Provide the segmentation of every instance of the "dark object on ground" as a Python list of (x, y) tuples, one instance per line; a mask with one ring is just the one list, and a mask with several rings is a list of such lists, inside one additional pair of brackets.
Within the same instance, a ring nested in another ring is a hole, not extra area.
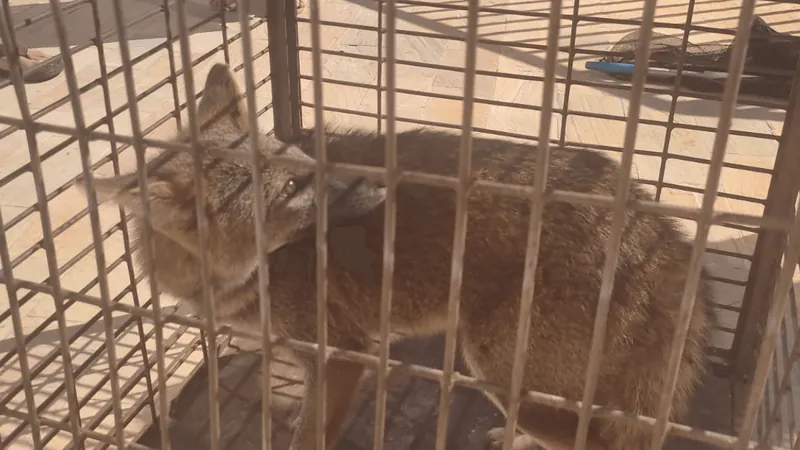
[[(773, 29), (760, 17), (756, 16), (751, 26), (751, 33), (745, 65), (744, 73), (756, 76), (743, 78), (740, 85), (740, 93), (788, 100), (792, 84), (792, 78), (800, 56), (800, 38), (786, 33), (781, 33)], [(699, 72), (705, 71), (726, 72), (734, 42), (727, 46), (716, 44), (694, 44), (687, 42), (681, 79), (681, 86), (697, 91), (708, 93), (719, 93), (723, 91), (725, 79), (713, 79), (698, 76)], [(654, 32), (651, 44), (650, 66), (677, 70), (682, 48), (682, 40), (680, 36), (670, 36)], [(639, 29), (626, 35), (609, 50), (616, 55), (603, 58), (601, 61), (633, 63), (640, 38)], [(648, 77), (648, 82), (663, 84), (674, 85), (675, 77), (667, 78), (663, 77)], [(630, 80), (630, 75), (616, 74), (615, 78)]]
[[(20, 57), (20, 62), (23, 72), (23, 78), (26, 83), (40, 83), (56, 77), (63, 71), (63, 62), (61, 57), (54, 58), (38, 50), (28, 48), (20, 45), (18, 49)], [(0, 78), (10, 78), (10, 72), (11, 68), (9, 55), (4, 44), (0, 44)]]
[[(209, 0), (209, 4), (214, 10), (218, 10), (222, 9), (226, 12), (232, 12), (237, 10), (238, 6), (238, 0)], [(296, 6), (297, 10), (302, 10), (305, 6), (305, 0), (296, 0)]]

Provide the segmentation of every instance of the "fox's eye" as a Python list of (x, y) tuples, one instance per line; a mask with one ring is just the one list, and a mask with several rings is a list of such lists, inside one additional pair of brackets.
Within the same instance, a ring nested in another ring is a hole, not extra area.
[(283, 189), (282, 195), (286, 198), (290, 197), (295, 194), (298, 188), (298, 183), (294, 180), (289, 180), (285, 185)]

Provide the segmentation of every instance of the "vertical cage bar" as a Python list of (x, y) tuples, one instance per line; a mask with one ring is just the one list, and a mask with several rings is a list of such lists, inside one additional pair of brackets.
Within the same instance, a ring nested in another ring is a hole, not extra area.
[(274, 128), (276, 138), (286, 142), (292, 135), (292, 129), (289, 74), (288, 51), (289, 40), (287, 33), (287, 8), (287, 3), (294, 0), (267, 0), (267, 20), (270, 66), (272, 94)]
[(65, 316), (66, 308), (62, 291), (49, 208), (36, 136), (35, 123), (31, 116), (22, 74), (15, 32), (11, 23), (11, 14), (9, 2), (4, 1), (0, 13), (0, 37), (6, 49), (6, 55), (10, 63), (10, 74), (22, 118), (24, 122), (29, 152), (32, 175), (36, 192), (42, 230), (42, 240), (46, 255), (49, 276), (48, 281), (53, 290), (53, 296), (64, 374), (64, 382), (69, 409), (69, 419), (73, 442), (76, 448), (84, 449), (84, 439), (81, 429), (80, 409), (77, 397), (75, 378)]
[(479, 16), (479, 0), (468, 0), (467, 34), (465, 54), (464, 92), (462, 108), (462, 130), (459, 156), (458, 183), (456, 195), (456, 203), (453, 250), (449, 291), (447, 324), (446, 328), (443, 373), (441, 381), (436, 440), (435, 450), (446, 450), (447, 429), (452, 395), (457, 333), (459, 318), (460, 296), (463, 274), (463, 265), (466, 242), (468, 199), (472, 182), (471, 172), (473, 114), (477, 65), (477, 47)]
[[(285, 22), (286, 30), (285, 39), (286, 57), (288, 72), (288, 110), (291, 121), (292, 136), (297, 137), (301, 135), (302, 121), (302, 115), (300, 83), (300, 70), (298, 40), (297, 0), (283, 0), (286, 2), (285, 11)], [(270, 40), (270, 49), (274, 48)]]
[[(781, 348), (784, 363), (783, 372), (780, 380), (781, 386), (780, 390), (781, 394), (779, 405), (785, 402), (784, 417), (787, 417), (785, 421), (786, 427), (786, 431), (788, 434), (787, 442), (791, 442), (791, 438), (795, 435), (795, 429), (797, 421), (795, 415), (795, 410), (794, 387), (792, 383), (793, 374), (792, 369), (795, 362), (789, 348), (790, 332), (782, 333)], [(796, 327), (790, 325), (788, 320), (784, 320), (784, 330), (791, 330), (791, 337), (796, 335)], [(775, 410), (775, 417), (780, 413)], [(792, 301), (790, 307), (796, 302)], [(795, 340), (797, 342), (796, 336)]]
[[(228, 1), (222, 0), (219, 4), (219, 9), (217, 12), (220, 22), (220, 27), (223, 51), (223, 57), (226, 64), (230, 65), (230, 50), (228, 42), (228, 30), (226, 16), (228, 5)], [(245, 9), (245, 13), (249, 11), (249, 9)]]
[[(741, 405), (746, 397), (759, 355), (759, 344), (763, 338), (770, 306), (775, 300), (771, 295), (780, 270), (781, 258), (786, 247), (787, 234), (784, 230), (761, 229), (757, 237), (747, 282), (731, 351), (731, 363), (734, 380), (734, 406)], [(800, 154), (797, 150), (800, 145), (800, 71), (796, 71), (789, 106), (784, 120), (783, 129), (776, 155), (764, 208), (763, 216), (789, 219), (794, 216), (800, 181), (796, 173), (800, 163)], [(738, 409), (734, 411), (735, 424), (734, 428), (738, 428), (744, 410)]]
[[(382, 283), (380, 317), (379, 361), (377, 377), (376, 403), (374, 441), (373, 446), (374, 450), (382, 450), (385, 430), (388, 362), (390, 343), (389, 339), (395, 248), (398, 173), (396, 123), (396, 14), (397, 10), (395, 0), (388, 0), (386, 14), (387, 38), (386, 42), (387, 70), (386, 74), (387, 80), (386, 86), (387, 120), (385, 147), (385, 164), (387, 172), (386, 183), (387, 192), (385, 204)], [(378, 108), (380, 109), (381, 89), (378, 89)], [(378, 113), (378, 127), (380, 128), (381, 117)], [(379, 57), (378, 65), (380, 68), (381, 62)], [(379, 37), (382, 32), (379, 26)]]
[[(98, 0), (90, 0), (95, 33), (94, 41), (98, 57), (100, 73), (100, 82), (103, 94), (104, 108), (106, 112), (106, 123), (110, 136), (109, 143), (111, 148), (110, 156), (115, 176), (119, 175), (120, 171), (117, 145), (111, 96), (108, 80), (108, 72), (105, 57), (105, 51), (101, 28)], [(130, 240), (123, 207), (118, 205), (119, 219), (119, 227), (123, 237), (124, 257), (126, 264), (130, 286), (135, 287), (137, 283), (131, 249)], [(156, 423), (158, 416), (155, 404), (155, 392), (150, 371), (146, 371), (145, 380), (150, 399), (149, 403), (152, 422)], [(136, 316), (137, 331), (140, 339), (139, 347), (144, 362), (149, 361), (148, 351), (145, 344), (146, 340), (142, 317)], [(138, 307), (141, 305), (137, 289), (133, 288), (130, 290), (134, 305)]]
[[(168, 57), (170, 73), (169, 81), (173, 97), (174, 112), (173, 116), (176, 122), (176, 128), (180, 129), (181, 125), (180, 102), (178, 89), (176, 68), (174, 50), (174, 41), (172, 29), (170, 10), (171, 4), (171, 0), (163, 0), (162, 5), (162, 9), (164, 17), (166, 40), (165, 40)], [(222, 27), (223, 39), (225, 43), (225, 49), (227, 50), (226, 28), (224, 22)]]
[(382, 123), (383, 109), (382, 105), (383, 101), (383, 75), (384, 53), (383, 45), (384, 25), (383, 21), (384, 11), (384, 0), (377, 0), (377, 20), (378, 18), (377, 28), (377, 88), (375, 93), (377, 98), (376, 109), (376, 131), (379, 136), (382, 130)]
[[(114, 14), (119, 41), (119, 47), (131, 123), (131, 128), (133, 136), (133, 145), (136, 155), (138, 182), (140, 193), (141, 209), (141, 228), (143, 245), (141, 247), (144, 259), (153, 271), (148, 278), (153, 310), (159, 402), (159, 425), (161, 437), (161, 450), (167, 450), (171, 449), (168, 431), (169, 427), (169, 403), (166, 390), (167, 382), (163, 328), (164, 323), (159, 292), (156, 279), (153, 275), (158, 269), (154, 256), (155, 249), (149, 200), (147, 192), (147, 166), (145, 158), (145, 148), (141, 123), (139, 113), (135, 83), (133, 76), (133, 66), (121, 0), (114, 0), (113, 4)], [(131, 289), (135, 290), (135, 283)]]
[(526, 359), (529, 346), (529, 336), (531, 321), (531, 312), (534, 299), (535, 279), (538, 262), (545, 192), (549, 166), (551, 125), (555, 92), (555, 79), (562, 8), (562, 0), (551, 0), (551, 5), (548, 29), (547, 49), (545, 59), (543, 96), (534, 182), (534, 192), (530, 211), (522, 290), (520, 298), (520, 307), (511, 380), (503, 445), (503, 450), (511, 450), (515, 436), (524, 378)]
[(271, 299), (268, 292), (269, 282), (269, 270), (266, 249), (263, 241), (265, 210), (264, 200), (261, 188), (263, 184), (262, 157), (260, 151), (258, 118), (256, 113), (257, 108), (253, 59), (248, 55), (252, 55), (252, 37), (248, 21), (249, 17), (247, 13), (250, 9), (250, 0), (239, 0), (239, 18), (242, 35), (243, 66), (245, 78), (248, 119), (248, 136), (252, 157), (252, 171), (254, 207), (255, 239), (258, 261), (258, 289), (262, 330), (262, 364), (261, 368), (262, 408), (262, 450), (271, 450), (272, 424), (271, 406), (272, 402), (272, 386), (271, 382), (272, 368), (272, 348)]
[(784, 255), (784, 262), (774, 290), (761, 346), (757, 364), (754, 372), (752, 384), (748, 393), (747, 403), (745, 404), (744, 415), (734, 450), (745, 450), (748, 446), (759, 411), (758, 406), (766, 392), (766, 387), (769, 376), (769, 372), (780, 331), (780, 324), (785, 312), (793, 282), (793, 277), (797, 262), (800, 257), (800, 215), (797, 215), (789, 240), (788, 249)]
[(114, 428), (118, 444), (122, 449), (126, 445), (125, 441), (116, 350), (116, 340), (114, 334), (106, 261), (96, 193), (94, 189), (94, 182), (92, 174), (91, 159), (86, 132), (86, 127), (77, 79), (59, 2), (55, 0), (50, 0), (51, 8), (53, 12), (53, 19), (64, 64), (64, 69), (76, 131), (85, 186), (92, 237), (98, 277), (98, 284), (102, 305), (103, 322), (107, 347), (106, 350), (108, 361), (114, 420)]
[[(800, 237), (793, 234), (788, 244), (792, 247), (784, 253), (787, 246), (787, 233), (762, 229), (757, 240), (742, 309), (737, 326), (737, 338), (734, 349), (734, 399), (739, 407), (735, 412), (735, 428), (739, 433), (738, 446), (750, 438), (755, 419), (749, 408), (764, 395), (769, 369), (780, 331), (780, 323), (785, 315), (785, 308), (792, 285), (792, 277), (797, 264), (797, 254), (791, 253), (800, 245), (797, 241)], [(796, 151), (800, 143), (800, 78), (796, 74), (786, 116), (765, 206), (764, 216), (787, 219), (795, 216), (795, 222), (800, 222), (795, 215), (800, 181), (795, 173), (800, 161), (800, 154)], [(784, 371), (784, 377), (790, 377), (795, 358), (790, 358)], [(794, 353), (800, 345), (800, 340), (795, 336)], [(789, 286), (783, 287), (782, 283), (787, 275)], [(772, 293), (767, 289), (772, 281)], [(773, 427), (769, 423), (767, 433)], [(774, 330), (769, 326), (777, 326)]]
[[(769, 413), (775, 409), (781, 412), (780, 406), (781, 404), (780, 379), (778, 378), (779, 368), (778, 364), (780, 360), (778, 357), (774, 357), (771, 366), (769, 384), (771, 388), (771, 393), (772, 401), (767, 403), (765, 410), (766, 427), (764, 436), (762, 438), (763, 444), (768, 444), (771, 438), (773, 443), (780, 445), (780, 440), (782, 432), (780, 425), (782, 421), (782, 417), (781, 413), (773, 416)], [(778, 325), (781, 330), (785, 330), (782, 323)], [(776, 424), (780, 426), (775, 427)]]
[(580, 0), (573, 0), (573, 5), (570, 32), (570, 41), (568, 51), (568, 58), (566, 76), (564, 86), (564, 98), (561, 113), (562, 120), (560, 129), (559, 142), (559, 147), (564, 147), (566, 142), (566, 137), (569, 112), (569, 105), (571, 90), (573, 84), (572, 80), (576, 51), (577, 29), (579, 21), (578, 14), (579, 16)]
[[(794, 391), (798, 388), (794, 384), (798, 379), (794, 367), (800, 353), (800, 339), (797, 338), (799, 332), (797, 316), (797, 289), (792, 289), (792, 298), (789, 304), (790, 309), (788, 314), (787, 327), (788, 331), (783, 345), (785, 366), (782, 382), (785, 386), (785, 390), (784, 397), (788, 398), (788, 403), (787, 407), (789, 416), (788, 423), (788, 429), (789, 435), (786, 443), (790, 445), (793, 439), (797, 434), (797, 428), (798, 424), (797, 415), (797, 404)], [(789, 347), (789, 342), (793, 342), (791, 350)], [(795, 346), (798, 350), (794, 350)]]
[[(316, 331), (318, 348), (316, 368), (316, 408), (315, 425), (317, 450), (326, 450), (326, 429), (327, 390), (326, 369), (328, 332), (327, 323), (327, 238), (328, 217), (327, 198), (327, 159), (324, 126), (324, 107), (322, 73), (321, 29), (320, 6), (321, 0), (310, 0), (312, 63), (314, 99), (315, 131), (314, 135), (316, 164), (315, 184), (316, 218), (316, 243), (317, 247), (316, 260), (317, 329)], [(315, 375), (306, 373), (306, 377)]]
[(735, 40), (731, 53), (728, 69), (729, 76), (726, 82), (720, 107), (720, 116), (712, 151), (699, 219), (697, 221), (697, 231), (694, 241), (675, 331), (672, 340), (669, 360), (660, 397), (659, 406), (651, 444), (653, 450), (661, 449), (668, 430), (673, 399), (683, 353), (696, 298), (695, 297), (702, 271), (704, 255), (712, 220), (713, 210), (717, 195), (729, 134), (732, 124), (746, 56), (751, 24), (754, 16), (755, 0), (743, 0), (741, 7)]
[(674, 129), (674, 122), (678, 99), (680, 97), (679, 92), (683, 75), (683, 70), (687, 55), (687, 50), (695, 6), (695, 0), (689, 0), (683, 36), (682, 35), (681, 47), (677, 62), (676, 73), (672, 91), (670, 105), (667, 122), (665, 126), (665, 136), (656, 187), (655, 200), (660, 201), (663, 189), (663, 183), (665, 175), (671, 139)]
[(576, 433), (575, 450), (584, 450), (586, 445), (594, 397), (596, 390), (605, 337), (611, 297), (613, 289), (626, 212), (625, 206), (628, 199), (631, 174), (639, 118), (651, 47), (652, 34), (657, 0), (645, 0), (640, 31), (640, 41), (637, 47), (631, 94), (624, 138), (620, 174), (617, 184), (612, 211), (611, 233), (607, 241), (605, 258), (602, 275), (602, 280), (594, 324), (589, 359), (586, 374), (578, 427)]
[(776, 347), (775, 357), (773, 359), (772, 379), (771, 381), (774, 391), (775, 400), (773, 404), (766, 413), (768, 423), (767, 430), (767, 435), (774, 434), (776, 440), (781, 443), (784, 433), (787, 433), (793, 419), (790, 415), (788, 404), (783, 402), (784, 397), (788, 392), (787, 386), (782, 382), (784, 381), (782, 369), (791, 364), (787, 359), (787, 321), (785, 315), (781, 324), (780, 345)]
[(208, 246), (208, 227), (206, 211), (205, 180), (203, 174), (203, 164), (204, 150), (199, 142), (199, 121), (197, 109), (197, 102), (188, 28), (187, 23), (186, 0), (177, 0), (177, 8), (178, 28), (184, 76), (194, 172), (194, 184), (198, 239), (200, 243), (201, 280), (203, 296), (206, 306), (207, 360), (208, 369), (210, 430), (209, 434), (211, 450), (219, 450), (220, 439), (219, 382), (219, 375), (216, 314), (214, 292), (210, 284), (210, 268)]
[(15, 282), (9, 252), (4, 221), (0, 210), (0, 263), (2, 267), (3, 282), (6, 286), (16, 345), (18, 358), (24, 391), (33, 444), (36, 449), (42, 448), (41, 435), (41, 428), (32, 385), (32, 376), (28, 359), (28, 354), (24, 332)]

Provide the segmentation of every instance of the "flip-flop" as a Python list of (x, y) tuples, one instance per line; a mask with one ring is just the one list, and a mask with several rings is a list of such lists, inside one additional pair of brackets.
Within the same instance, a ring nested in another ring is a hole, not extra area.
[[(53, 57), (47, 55), (40, 51), (28, 48), (24, 46), (18, 46), (20, 58), (20, 62), (23, 72), (23, 80), (27, 83), (39, 83), (53, 79), (63, 71), (63, 62), (60, 56)], [(4, 45), (0, 44), (0, 77), (5, 78), (10, 78), (10, 61)]]

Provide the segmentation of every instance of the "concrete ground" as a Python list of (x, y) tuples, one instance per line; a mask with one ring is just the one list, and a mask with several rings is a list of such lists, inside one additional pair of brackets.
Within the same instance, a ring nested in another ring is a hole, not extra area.
[[(64, 74), (50, 81), (25, 87), (27, 102), (20, 102), (12, 86), (0, 88), (0, 176), (0, 206), (14, 278), (32, 283), (18, 288), (26, 358), (33, 369), (32, 386), (41, 415), (63, 423), (40, 428), (47, 449), (70, 446), (67, 418), (79, 414), (83, 427), (105, 434), (113, 428), (105, 328), (98, 307), (84, 302), (67, 301), (64, 330), (76, 379), (80, 411), (69, 409), (64, 392), (64, 366), (54, 299), (44, 287), (49, 274), (45, 236), (25, 131), (6, 125), (26, 107), (38, 123), (74, 127), (75, 121)], [(50, 225), (54, 236), (55, 263), (63, 289), (99, 298), (98, 272), (108, 276), (111, 300), (148, 307), (149, 285), (128, 262), (119, 210), (105, 205), (100, 210), (106, 268), (98, 271), (85, 199), (68, 185), (81, 172), (79, 143), (69, 134), (39, 131), (36, 136)], [(520, 138), (538, 136), (540, 114), (529, 106), (542, 104), (542, 84), (530, 78), (543, 75), (544, 53), (529, 46), (546, 42), (547, 20), (486, 11), (480, 17), (480, 37), (476, 98), (489, 101), (475, 105), (475, 129), (511, 133)], [(651, 93), (644, 96), (636, 143), (633, 176), (646, 182), (658, 180), (663, 167), (661, 201), (693, 207), (700, 204), (703, 189), (719, 111), (719, 102), (688, 97), (677, 100), (668, 159), (663, 159), (666, 128), (648, 121), (667, 121), (671, 96)], [(326, 121), (375, 128), (377, 120), (364, 115), (377, 112), (378, 96), (374, 87), (336, 84), (335, 80), (374, 86), (378, 81), (378, 63), (356, 57), (378, 55), (377, 32), (365, 28), (377, 26), (377, 3), (370, 0), (325, 0), (322, 4), (322, 19), (343, 24), (323, 27), (322, 46), (334, 53), (323, 56), (324, 105), (338, 109), (325, 115)], [(96, 0), (101, 39), (97, 41), (90, 1), (61, 1), (69, 45), (76, 50), (73, 58), (85, 123), (96, 131), (131, 136), (132, 131), (112, 0)], [(173, 94), (185, 103), (185, 79), (179, 75), (174, 90), (169, 81), (171, 58), (164, 40), (178, 30), (176, 8), (171, 8), (169, 33), (158, 0), (125, 0), (124, 19), (131, 55), (140, 122), (150, 137), (169, 138), (175, 129)], [(765, 106), (739, 105), (726, 155), (716, 210), (761, 214), (785, 113), (774, 101)], [(629, 105), (628, 90), (573, 85), (570, 90), (558, 83), (553, 107), (570, 111), (566, 119), (555, 114), (551, 137), (569, 144), (605, 149), (622, 146)], [(140, 323), (127, 313), (115, 312), (111, 322), (124, 397), (121, 405), (127, 441), (137, 438), (149, 426), (148, 379), (157, 384), (154, 367), (155, 343), (149, 320)], [(397, 36), (398, 59), (463, 68), (467, 12), (428, 6), (399, 4), (397, 30), (422, 31), (426, 36)], [(456, 71), (398, 65), (397, 113), (401, 130), (421, 121), (440, 123), (451, 130), (460, 124), (464, 77)], [(719, 295), (721, 327), (714, 336), (719, 356), (730, 346), (756, 235), (741, 229), (716, 226), (711, 229), (708, 259)], [(2, 289), (0, 301), (0, 448), (32, 448), (18, 348), (12, 323), (7, 290)], [(437, 385), (421, 380), (399, 381), (392, 399), (387, 437), (398, 448), (431, 448)], [(230, 39), (240, 31), (236, 15), (204, 22), (210, 13), (205, 0), (186, 1), (195, 89), (199, 90), (211, 64), (224, 60), (222, 29)], [(590, 18), (639, 19), (643, 1), (581, 0), (575, 47), (586, 50), (606, 50), (636, 26), (591, 22)], [(165, 330), (168, 388), (173, 396), (187, 383), (202, 360), (195, 330), (171, 325)], [(58, 53), (58, 39), (52, 19), (36, 19), (51, 10), (47, 0), (18, 0), (10, 6), (18, 41), (32, 48)], [(476, 448), (482, 444), (485, 430), (500, 418), (478, 394), (464, 391), (455, 396), (463, 417), (453, 422), (450, 438), (452, 448)], [(728, 29), (736, 25), (739, 1), (698, 1), (695, 7), (693, 24)], [(759, 2), (756, 12), (779, 31), (796, 33), (800, 10), (796, 5)], [(256, 79), (264, 79), (269, 73), (267, 30), (260, 5), (251, 18)], [(719, 429), (726, 410), (724, 381), (711, 380), (709, 397), (700, 397), (698, 408), (714, 419), (703, 426)], [(346, 441), (365, 449), (371, 441), (370, 405), (367, 400)], [(113, 174), (108, 140), (89, 141), (88, 150), (97, 175)], [(684, 23), (689, 3), (681, 0), (659, 1), (656, 21), (677, 24)], [(480, 4), (519, 11), (549, 11), (550, 3), (543, 0), (490, 0)], [(401, 346), (402, 356), (438, 363), (436, 344)], [(572, 79), (586, 82), (609, 81), (583, 68), (590, 55), (576, 54)], [(232, 380), (240, 378), (253, 357), (247, 353), (233, 358), (225, 368)], [(731, 36), (695, 31), (689, 36), (692, 43), (730, 42)], [(201, 447), (202, 436), (190, 419), (176, 430)], [(272, 99), (269, 83), (256, 83), (258, 109), (266, 108)], [(310, 46), (308, 8), (300, 13), (300, 46)], [(237, 68), (243, 59), (240, 39), (230, 43), (230, 63)], [(135, 168), (134, 152), (129, 148), (119, 154), (122, 171)], [(571, 22), (563, 19), (559, 45), (570, 46)], [(301, 81), (303, 102), (314, 103), (311, 81)], [(567, 75), (568, 52), (559, 53), (557, 77)], [(311, 75), (310, 52), (300, 53), (302, 75)], [(178, 70), (182, 67), (180, 45), (176, 40), (171, 51)], [(304, 126), (313, 126), (313, 108), (303, 107)], [(271, 110), (259, 117), (264, 131), (272, 128)], [(574, 4), (568, 0), (563, 5), (564, 14), (572, 14)], [(244, 430), (246, 421), (223, 415), (223, 420), (234, 420)], [(205, 402), (203, 393), (182, 402)], [(242, 442), (259, 443), (256, 435), (248, 434)], [(104, 83), (107, 79), (109, 104), (105, 104)], [(440, 4), (466, 5), (466, 1), (447, 1)], [(425, 93), (442, 94), (450, 98), (430, 98)], [(91, 448), (100, 444), (90, 436), (87, 442)], [(681, 31), (659, 28), (662, 33), (677, 34)], [(279, 426), (277, 439), (287, 439)], [(691, 236), (694, 224), (684, 222)], [(232, 406), (237, 415), (244, 409)]]

